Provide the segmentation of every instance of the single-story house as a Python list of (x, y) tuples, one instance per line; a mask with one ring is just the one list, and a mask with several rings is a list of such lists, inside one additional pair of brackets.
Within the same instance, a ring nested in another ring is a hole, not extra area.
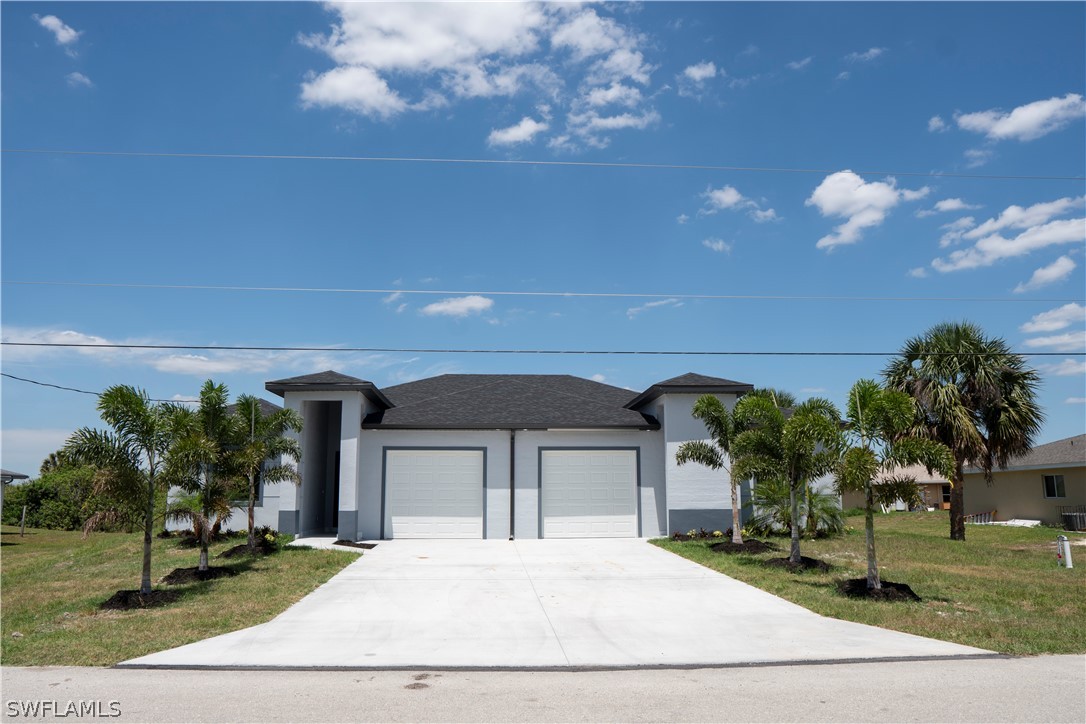
[(730, 409), (753, 385), (726, 379), (690, 373), (656, 383), (640, 393), (569, 375), (507, 374), (449, 374), (383, 388), (369, 382), (332, 371), (267, 382), (266, 388), (303, 417), (301, 483), (264, 486), (258, 523), (274, 518), (279, 531), (299, 535), (335, 535), (342, 539), (435, 538), (524, 539), (574, 537), (652, 537), (697, 528), (726, 531), (731, 521), (728, 473), (692, 464), (678, 467), (674, 456), (681, 442), (709, 438), (703, 423), (690, 415), (695, 400), (703, 394), (714, 394)]
[(1016, 519), (1039, 520), (1045, 523), (1060, 524), (1062, 512), (1086, 512), (1086, 433), (1037, 446), (1025, 454), (1012, 459), (1006, 469), (994, 469), (992, 485), (988, 485), (982, 472), (975, 468), (966, 468), (964, 489), (965, 509), (968, 515), (995, 511), (994, 520), (1001, 521)]
[[(949, 510), (950, 504), (950, 484), (948, 480), (937, 473), (929, 473), (923, 465), (914, 465), (895, 469), (889, 473), (880, 473), (875, 480), (876, 485), (884, 480), (891, 478), (910, 477), (916, 481), (925, 507), (941, 510)], [(864, 493), (860, 491), (848, 491), (842, 494), (842, 509), (864, 507)], [(899, 500), (896, 509), (901, 510), (905, 509), (904, 503)]]

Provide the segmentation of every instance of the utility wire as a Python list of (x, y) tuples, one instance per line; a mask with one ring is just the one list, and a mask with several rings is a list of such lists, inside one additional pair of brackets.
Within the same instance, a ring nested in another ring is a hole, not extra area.
[[(43, 382), (14, 375), (0, 372), (0, 376), (44, 387), (73, 392), (99, 397), (104, 393), (90, 391), (86, 390)], [(180, 402), (177, 400), (148, 399), (152, 402)]]
[[(432, 157), (316, 155), (302, 154), (256, 154), (189, 152), (114, 151), (58, 149), (40, 149), (12, 148), (0, 149), (0, 153), (110, 157), (169, 158), (199, 159), (337, 161), (482, 165), (581, 167), (639, 169), (813, 174), (832, 174), (844, 169), (838, 168), (833, 169), (658, 163), (585, 161), (496, 159)], [(1079, 176), (1004, 175), (939, 172), (853, 170), (856, 174), (919, 177), (936, 177), (995, 180), (1040, 181), (1084, 181), (1086, 177)]]
[(1086, 301), (1086, 298), (962, 297), (899, 297), (820, 295), (736, 295), (599, 292), (477, 290), (443, 290), (380, 288), (286, 287), (218, 285), (144, 284), (93, 282), (38, 281), (4, 280), (1, 285), (85, 287), (166, 290), (309, 293), (361, 294), (380, 295), (402, 294), (427, 295), (462, 295), (542, 297), (654, 299), (764, 301), (928, 302), (997, 303), (1062, 303)]
[[(687, 351), (671, 350), (571, 350), (535, 349), (432, 348), (356, 347), (278, 346), (206, 345), (156, 344), (24, 342), (0, 341), (3, 346), (54, 348), (87, 348), (153, 350), (251, 351), (280, 352), (335, 352), (368, 353), (455, 354), (561, 355), (668, 356), (787, 356), (838, 357), (878, 357), (897, 356), (901, 352), (828, 351), (738, 351), (704, 350)], [(1011, 352), (1025, 356), (1086, 356), (1086, 351), (1080, 352)], [(929, 352), (924, 354), (935, 356), (940, 355), (980, 356), (987, 353)]]

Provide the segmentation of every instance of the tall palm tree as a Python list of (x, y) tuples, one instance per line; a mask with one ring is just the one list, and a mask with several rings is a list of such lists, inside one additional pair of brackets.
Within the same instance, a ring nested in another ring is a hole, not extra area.
[(1044, 415), (1036, 399), (1040, 378), (1021, 355), (1014, 354), (1003, 339), (987, 337), (979, 326), (964, 322), (937, 324), (920, 336), (909, 339), (883, 372), (887, 385), (910, 395), (914, 401), (916, 416), (914, 426), (917, 434), (942, 443), (950, 449), (955, 460), (951, 481), (950, 539), (965, 540), (964, 509), (964, 469), (968, 464), (980, 468), (991, 485), (993, 467), (1006, 467), (1011, 458), (1029, 451), (1044, 421)]
[(199, 571), (208, 571), (210, 537), (214, 521), (229, 516), (240, 475), (233, 455), (237, 447), (234, 443), (239, 437), (236, 418), (227, 413), (228, 392), (226, 386), (207, 380), (201, 389), (199, 404), (197, 410), (187, 410), (179, 416), (179, 437), (168, 451), (166, 471), (170, 483), (188, 494), (173, 503), (169, 512), (171, 518), (191, 521), (198, 536), (200, 550)]
[(953, 466), (953, 458), (948, 448), (940, 442), (910, 434), (915, 416), (912, 399), (903, 392), (885, 389), (872, 379), (861, 379), (855, 383), (850, 392), (846, 416), (846, 433), (850, 445), (840, 460), (834, 475), (840, 490), (862, 490), (865, 495), (865, 525), (867, 560), (867, 589), (881, 589), (874, 538), (874, 515), (875, 499), (872, 482), (878, 474), (889, 474), (898, 468), (921, 464), (948, 476)]
[(266, 461), (287, 456), (297, 462), (301, 461), (301, 447), (297, 440), (286, 435), (291, 431), (302, 431), (302, 418), (296, 411), (286, 408), (264, 416), (259, 398), (249, 395), (241, 395), (235, 404), (236, 427), (242, 437), (235, 455), (240, 469), (248, 483), (248, 547), (256, 547), (254, 513), (257, 490), (261, 483), (291, 482), (298, 484), (300, 480), (296, 467), (289, 463), (266, 465)]
[(733, 416), (719, 399), (713, 395), (707, 394), (698, 398), (692, 409), (692, 416), (702, 421), (705, 425), (711, 441), (699, 440), (683, 442), (676, 453), (676, 462), (680, 465), (690, 462), (700, 463), (714, 470), (724, 469), (728, 473), (730, 481), (732, 512), (732, 543), (743, 544), (737, 478), (733, 476), (730, 467), (731, 445), (736, 433)]
[(182, 407), (168, 403), (152, 403), (144, 390), (124, 385), (108, 387), (100, 396), (97, 408), (101, 417), (112, 429), (107, 431), (84, 427), (74, 432), (63, 449), (63, 458), (97, 467), (96, 486), (99, 490), (107, 490), (118, 498), (134, 501), (141, 499), (144, 507), (144, 539), (140, 594), (151, 594), (151, 564), (155, 495), (167, 452), (174, 440), (176, 418)]
[(736, 426), (742, 429), (733, 442), (731, 448), (735, 457), (731, 474), (740, 479), (785, 479), (789, 485), (791, 544), (789, 560), (796, 564), (801, 563), (799, 494), (809, 482), (832, 471), (838, 458), (842, 440), (839, 428), (839, 413), (832, 403), (822, 398), (812, 398), (796, 406), (788, 418), (773, 399), (758, 395), (747, 395), (738, 402), (733, 413)]

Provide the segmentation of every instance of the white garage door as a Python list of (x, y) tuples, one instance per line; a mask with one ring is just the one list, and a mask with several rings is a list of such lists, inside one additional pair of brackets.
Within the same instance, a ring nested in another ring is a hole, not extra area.
[(541, 485), (542, 493), (543, 538), (614, 537), (637, 537), (637, 456), (634, 450), (543, 450), (542, 455)]
[(484, 455), (481, 450), (389, 450), (386, 454), (386, 538), (483, 538)]

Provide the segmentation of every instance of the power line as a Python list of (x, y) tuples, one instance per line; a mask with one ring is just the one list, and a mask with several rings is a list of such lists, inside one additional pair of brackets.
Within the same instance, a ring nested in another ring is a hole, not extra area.
[(163, 290), (260, 292), (317, 293), (386, 295), (396, 294), (409, 295), (458, 295), (543, 297), (653, 299), (759, 301), (920, 302), (1005, 303), (1062, 303), (1086, 301), (1086, 298), (962, 297), (899, 297), (820, 295), (726, 295), (718, 294), (603, 292), (479, 290), (444, 290), (376, 288), (290, 287), (219, 285), (141, 284), (96, 282), (36, 281), (4, 280), (0, 285), (53, 286)]
[[(84, 390), (76, 388), (48, 383), (21, 377), (7, 373), (0, 372), (0, 376), (44, 387), (73, 392), (100, 397), (103, 393)], [(177, 400), (148, 399), (152, 402), (180, 402)]]
[[(494, 159), (430, 157), (316, 155), (300, 154), (260, 154), (184, 152), (120, 151), (15, 148), (0, 149), (1, 153), (75, 156), (240, 160), (346, 161), (355, 162), (419, 163), (440, 164), (574, 167), (673, 170), (814, 174), (831, 174), (844, 170), (840, 168), (833, 169), (661, 163), (586, 161)], [(1042, 181), (1084, 181), (1086, 176), (1050, 176), (975, 174), (944, 172), (854, 170), (856, 174), (916, 177), (936, 177), (993, 180)]]
[[(156, 350), (247, 351), (280, 352), (306, 352), (448, 354), (566, 355), (603, 356), (742, 356), (875, 357), (897, 356), (901, 352), (841, 351), (745, 351), (701, 350), (686, 351), (672, 350), (571, 350), (535, 349), (432, 348), (356, 347), (280, 346), (150, 344), (26, 342), (0, 341), (2, 346), (57, 348), (84, 348)], [(1085, 352), (1011, 352), (1025, 356), (1086, 356)], [(978, 356), (986, 353), (929, 352), (928, 355), (949, 355)]]

